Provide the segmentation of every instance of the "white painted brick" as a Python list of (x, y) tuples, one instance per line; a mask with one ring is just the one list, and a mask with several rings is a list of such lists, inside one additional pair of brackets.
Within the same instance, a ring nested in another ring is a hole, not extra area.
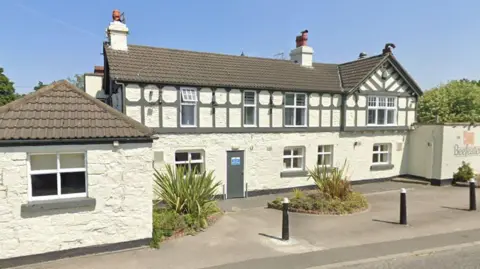
[(309, 126), (312, 127), (319, 127), (319, 117), (320, 111), (317, 107), (317, 109), (310, 108), (312, 109), (309, 109)]
[(165, 127), (177, 127), (177, 108), (175, 107), (169, 107), (163, 106), (162, 109), (163, 118), (162, 119), (162, 126)]
[(222, 88), (218, 88), (217, 90), (216, 88), (215, 94), (216, 102), (219, 104), (225, 104), (227, 100), (227, 95), (226, 90)]
[(270, 102), (270, 95), (268, 91), (261, 91), (259, 94), (259, 103), (262, 105), (268, 105)]
[(229, 108), (229, 127), (241, 127), (241, 115), (242, 111), (241, 108)]
[[(95, 198), (97, 202), (95, 210), (64, 214), (49, 214), (25, 218), (21, 216), (21, 205), (28, 202), (28, 177), (22, 175), (23, 171), (27, 170), (25, 161), (23, 167), (14, 167), (7, 170), (4, 186), (0, 186), (0, 259), (10, 258), (66, 249), (142, 239), (151, 237), (151, 203), (153, 198), (152, 187), (152, 178), (153, 169), (151, 165), (153, 156), (151, 144), (137, 144), (121, 144), (119, 149), (115, 151), (111, 145), (78, 145), (42, 147), (21, 147), (13, 148), (14, 157), (21, 150), (26, 157), (26, 152), (34, 152), (77, 151), (87, 150), (88, 196)], [(12, 148), (1, 148), (5, 152), (12, 151)], [(8, 189), (8, 193), (4, 196), (4, 189)], [(101, 175), (94, 174), (102, 171)]]
[(148, 127), (159, 127), (159, 106), (157, 105), (153, 105), (151, 106), (145, 106), (144, 109), (145, 121), (145, 125)]
[(172, 103), (176, 101), (177, 99), (178, 92), (176, 88), (172, 86), (166, 86), (162, 88), (162, 99), (167, 103)]
[(236, 105), (240, 104), (242, 99), (242, 93), (237, 89), (232, 89), (229, 94), (229, 100), (231, 104)]
[(227, 127), (226, 125), (227, 113), (226, 108), (216, 108), (215, 113), (215, 124), (216, 128), (220, 127)]
[(273, 104), (277, 106), (282, 105), (283, 101), (283, 93), (278, 91), (274, 91), (272, 95), (273, 99)]
[(322, 103), (322, 105), (326, 107), (331, 105), (332, 101), (332, 99), (330, 95), (328, 94), (323, 94), (321, 99)]
[(139, 101), (141, 98), (141, 89), (139, 85), (137, 84), (129, 84), (127, 85), (126, 86), (125, 95), (128, 101)]
[(212, 102), (212, 90), (209, 88), (202, 88), (199, 93), (199, 101), (204, 104), (211, 104)]
[(406, 108), (407, 104), (407, 99), (404, 97), (398, 97), (398, 107), (402, 109)]
[(312, 106), (318, 106), (320, 102), (320, 98), (319, 94), (315, 93), (314, 93), (310, 95), (309, 100), (309, 104)]
[(340, 107), (341, 103), (341, 96), (339, 94), (335, 94), (334, 96), (333, 94), (332, 102), (335, 108), (336, 106), (337, 108)]
[(331, 110), (329, 109), (323, 109), (321, 112), (321, 126), (324, 127), (330, 127), (331, 125)]
[(355, 97), (353, 95), (349, 95), (351, 96), (348, 96), (346, 103), (347, 107), (354, 107), (355, 105)]
[(340, 125), (341, 117), (341, 113), (340, 109), (333, 109), (332, 112), (333, 113), (332, 116), (332, 127), (339, 127)]
[(126, 115), (139, 122), (141, 122), (141, 111), (142, 107), (140, 106), (126, 106)]
[(351, 127), (355, 126), (355, 111), (353, 110), (346, 110), (346, 126)]
[(200, 127), (212, 127), (212, 118), (213, 116), (211, 112), (212, 112), (212, 108), (206, 107), (200, 107), (199, 110), (200, 115), (199, 116), (199, 121)]
[(273, 108), (272, 111), (272, 126), (275, 127), (282, 127), (283, 123), (283, 119), (282, 117), (283, 113), (281, 108)]
[(366, 111), (364, 110), (358, 110), (357, 113), (357, 126), (359, 127), (366, 126)]
[(258, 121), (259, 123), (259, 127), (269, 127), (270, 123), (270, 119), (269, 110), (268, 108), (259, 108), (259, 117)]
[(144, 99), (148, 102), (153, 103), (158, 102), (159, 98), (159, 93), (160, 91), (158, 87), (154, 85), (148, 85), (145, 87), (144, 94)]

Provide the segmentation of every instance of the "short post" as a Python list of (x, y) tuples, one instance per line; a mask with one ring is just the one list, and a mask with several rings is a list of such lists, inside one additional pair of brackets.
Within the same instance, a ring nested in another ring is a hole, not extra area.
[(406, 189), (404, 188), (401, 189), (400, 202), (400, 224), (403, 225), (407, 225), (407, 215), (406, 196)]
[(224, 183), (222, 187), (223, 197), (222, 196), (223, 200), (226, 200), (225, 185)]
[(248, 198), (248, 183), (245, 183), (245, 196), (244, 194), (245, 198)]
[(283, 205), (282, 224), (282, 240), (286, 241), (289, 240), (289, 216), (288, 214), (289, 200), (286, 196), (283, 200)]
[(471, 211), (475, 211), (476, 209), (476, 182), (474, 178), (471, 178), (469, 182), (470, 196), (469, 194), (470, 201), (469, 205), (470, 203), (469, 210)]

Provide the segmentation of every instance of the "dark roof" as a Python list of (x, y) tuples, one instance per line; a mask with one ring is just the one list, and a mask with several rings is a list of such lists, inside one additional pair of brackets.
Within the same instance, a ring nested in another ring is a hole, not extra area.
[(152, 133), (150, 129), (91, 96), (66, 81), (59, 81), (4, 106), (0, 107), (0, 141), (11, 140), (34, 140), (38, 141), (49, 140), (102, 139), (114, 138), (123, 139), (151, 139)]
[(134, 82), (157, 83), (193, 86), (233, 87), (257, 89), (267, 89), (313, 91), (338, 92), (342, 91), (337, 64), (314, 63), (312, 68), (306, 68), (287, 60), (228, 55), (161, 48), (133, 45), (128, 45), (128, 51), (120, 51), (111, 49), (107, 44), (105, 50), (111, 79)]
[(360, 59), (354, 61), (341, 64), (338, 66), (341, 77), (342, 84), (343, 88), (347, 90), (352, 88), (356, 86), (360, 82), (376, 67), (389, 55), (377, 55), (371, 57)]

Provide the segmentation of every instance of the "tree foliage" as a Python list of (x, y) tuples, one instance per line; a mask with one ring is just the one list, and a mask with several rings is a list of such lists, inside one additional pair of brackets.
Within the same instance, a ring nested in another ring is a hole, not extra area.
[(14, 84), (12, 81), (11, 82), (7, 76), (3, 74), (4, 70), (4, 69), (0, 67), (0, 106), (2, 106), (16, 99), (18, 95), (15, 92)]
[(452, 122), (480, 122), (480, 81), (473, 81), (465, 79), (460, 80), (455, 80), (432, 89), (425, 92), (423, 96), (420, 98), (418, 106), (418, 121), (421, 123), (434, 123), (438, 121), (439, 123)]
[(39, 81), (37, 85), (34, 87), (34, 91), (36, 91), (44, 87), (49, 85), (50, 84), (45, 84), (41, 81)]
[(72, 77), (67, 78), (67, 79), (70, 83), (74, 85), (80, 89), (85, 90), (85, 85), (84, 76), (80, 74), (76, 74)]

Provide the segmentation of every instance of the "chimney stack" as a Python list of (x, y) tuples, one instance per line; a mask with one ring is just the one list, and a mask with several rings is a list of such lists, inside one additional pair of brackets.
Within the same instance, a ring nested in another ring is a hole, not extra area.
[(94, 66), (94, 74), (99, 74), (103, 75), (104, 73), (104, 67), (102, 66)]
[(301, 35), (297, 36), (296, 37), (296, 48), (291, 51), (290, 54), (291, 60), (295, 62), (295, 63), (299, 63), (302, 66), (311, 68), (313, 63), (313, 50), (311, 47), (307, 46), (308, 36), (308, 30), (301, 31)]
[(111, 48), (115, 50), (121, 50), (125, 51), (128, 50), (127, 39), (128, 31), (129, 31), (127, 27), (122, 20), (122, 15), (119, 10), (114, 10), (112, 13), (112, 21), (106, 31), (107, 33), (108, 41)]

